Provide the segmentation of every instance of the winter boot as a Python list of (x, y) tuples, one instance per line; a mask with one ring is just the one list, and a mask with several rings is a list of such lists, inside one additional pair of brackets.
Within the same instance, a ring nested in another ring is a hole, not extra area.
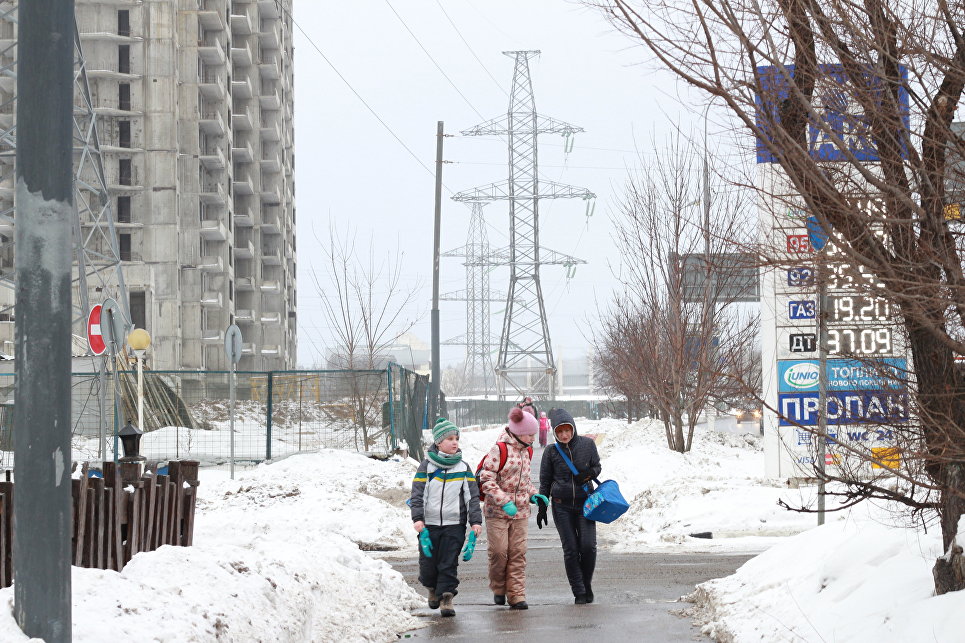
[(576, 594), (574, 602), (577, 605), (584, 605), (588, 603), (588, 598), (586, 594)]
[(495, 605), (505, 605), (506, 601), (506, 596), (503, 594), (494, 594), (493, 599)]
[(442, 594), (440, 606), (440, 614), (444, 617), (453, 617), (456, 613), (453, 607), (453, 594), (448, 592)]
[(585, 583), (586, 595), (586, 603), (594, 603), (594, 595), (590, 585)]
[(510, 605), (510, 609), (515, 610), (528, 610), (528, 603), (524, 600)]
[(440, 601), (438, 596), (436, 594), (434, 588), (428, 588), (428, 607), (431, 609), (438, 609), (440, 605)]

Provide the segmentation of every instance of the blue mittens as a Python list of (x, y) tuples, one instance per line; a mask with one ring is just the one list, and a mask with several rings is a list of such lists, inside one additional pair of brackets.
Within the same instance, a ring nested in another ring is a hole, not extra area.
[(512, 500), (502, 506), (503, 511), (510, 517), (514, 516), (518, 513), (518, 509), (516, 505)]
[(475, 531), (470, 531), (467, 542), (462, 551), (462, 557), (463, 561), (468, 561), (472, 558), (476, 544), (477, 537)]
[(422, 551), (426, 557), (432, 557), (432, 543), (429, 534), (428, 528), (424, 528), (419, 534), (419, 540)]
[(544, 507), (548, 506), (548, 498), (541, 494), (535, 494), (530, 497), (530, 504), (539, 504), (540, 507)]

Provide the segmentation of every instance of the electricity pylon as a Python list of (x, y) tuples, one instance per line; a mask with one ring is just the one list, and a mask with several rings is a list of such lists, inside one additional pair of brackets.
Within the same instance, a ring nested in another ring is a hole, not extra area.
[(469, 393), (488, 395), (496, 393), (492, 353), (494, 341), (491, 335), (490, 316), (490, 302), (499, 300), (498, 294), (491, 293), (490, 274), (493, 266), (488, 263), (490, 248), (483, 214), (484, 202), (474, 202), (465, 246), (442, 254), (447, 257), (460, 257), (465, 259), (466, 285), (465, 290), (444, 294), (440, 299), (466, 302), (466, 335), (445, 341), (446, 345), (466, 345), (466, 353), (464, 369), (464, 381), (468, 383)]
[[(97, 118), (89, 87), (86, 64), (78, 31), (75, 24), (74, 122), (73, 133), (74, 175), (73, 270), (72, 275), (73, 333), (81, 337), (86, 334), (86, 322), (90, 307), (90, 293), (96, 290), (101, 296), (115, 298), (129, 321), (130, 316), (126, 286), (123, 277), (112, 203), (108, 189), (99, 143)], [(13, 319), (15, 285), (14, 254), (14, 201), (16, 142), (17, 3), (5, 3), (0, 12), (0, 146), (0, 319), (8, 321)]]
[(585, 262), (579, 259), (540, 248), (538, 206), (540, 199), (572, 198), (591, 199), (596, 195), (586, 189), (541, 180), (538, 174), (537, 136), (545, 132), (570, 136), (583, 129), (536, 112), (528, 61), (540, 51), (510, 51), (502, 53), (515, 59), (512, 89), (507, 113), (461, 132), (468, 136), (504, 135), (508, 137), (509, 161), (509, 180), (467, 190), (454, 195), (453, 200), (473, 203), (500, 200), (509, 201), (510, 229), (510, 248), (492, 253), (489, 262), (503, 261), (510, 266), (510, 278), (496, 370), (500, 398), (524, 394), (550, 398), (556, 391), (556, 370), (540, 281), (540, 266), (550, 264), (571, 266)]

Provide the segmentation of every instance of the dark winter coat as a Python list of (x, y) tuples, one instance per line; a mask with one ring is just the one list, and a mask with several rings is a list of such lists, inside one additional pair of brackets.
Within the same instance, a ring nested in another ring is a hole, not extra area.
[[(555, 445), (549, 445), (544, 449), (541, 463), (539, 493), (568, 504), (582, 504), (588, 495), (579, 480), (575, 477), (558, 451)], [(602, 469), (595, 442), (591, 439), (577, 434), (576, 425), (570, 413), (562, 409), (555, 409), (548, 414), (554, 433), (560, 424), (570, 424), (573, 428), (573, 438), (566, 444), (558, 443), (581, 474), (589, 474), (591, 478), (599, 477)], [(590, 482), (588, 486), (592, 491), (593, 486)]]

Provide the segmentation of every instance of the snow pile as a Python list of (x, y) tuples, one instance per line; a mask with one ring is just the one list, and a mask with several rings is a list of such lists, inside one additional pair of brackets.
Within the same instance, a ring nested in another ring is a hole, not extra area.
[(961, 615), (965, 609), (965, 591), (934, 597), (931, 570), (935, 558), (942, 554), (940, 530), (935, 529), (926, 535), (913, 529), (887, 527), (865, 517), (818, 527), (788, 539), (746, 563), (732, 576), (702, 583), (693, 597), (707, 622), (702, 631), (719, 641), (779, 641), (783, 642), (832, 641), (866, 642), (895, 641), (910, 643), (963, 640)]
[[(420, 624), (407, 611), (425, 603), (386, 562), (369, 557), (362, 549), (386, 551), (403, 549), (414, 556), (416, 542), (405, 505), (394, 501), (409, 484), (416, 465), (410, 461), (380, 462), (347, 452), (326, 451), (261, 466), (231, 482), (223, 472), (202, 472), (194, 547), (164, 547), (155, 552), (139, 554), (120, 572), (73, 568), (73, 641), (93, 643), (108, 640), (201, 641), (220, 640), (249, 641), (383, 641)], [(27, 641), (12, 617), (13, 588), (0, 590), (0, 600), (10, 607), (0, 611), (0, 641)]]
[[(751, 434), (739, 435), (697, 429), (691, 451), (680, 453), (668, 449), (663, 424), (648, 419), (629, 424), (616, 420), (578, 421), (580, 434), (597, 433), (603, 471), (601, 479), (615, 479), (632, 508), (614, 524), (601, 527), (600, 533), (619, 550), (642, 550), (654, 547), (713, 550), (727, 549), (760, 551), (782, 536), (799, 533), (817, 523), (814, 515), (789, 512), (777, 504), (781, 498), (793, 506), (807, 501), (813, 489), (791, 490), (781, 481), (764, 478), (764, 458), (760, 437)], [(689, 534), (711, 532), (713, 540), (690, 538)]]

